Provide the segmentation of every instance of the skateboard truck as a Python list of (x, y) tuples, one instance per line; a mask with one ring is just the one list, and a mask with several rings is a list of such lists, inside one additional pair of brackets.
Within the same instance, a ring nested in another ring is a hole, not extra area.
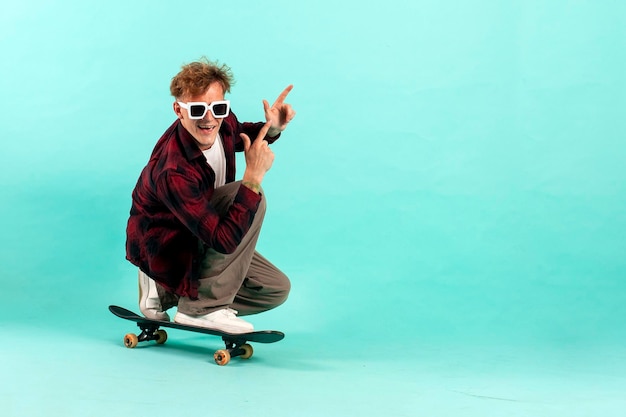
[(225, 365), (229, 362), (231, 358), (239, 356), (243, 359), (249, 359), (253, 354), (253, 349), (250, 344), (246, 343), (245, 339), (233, 339), (223, 336), (222, 339), (225, 343), (226, 347), (227, 348), (218, 350), (214, 354), (214, 358), (215, 362), (219, 365)]
[(132, 348), (136, 347), (139, 342), (150, 341), (156, 341), (157, 344), (163, 344), (167, 339), (167, 334), (165, 330), (159, 329), (158, 325), (149, 324), (137, 323), (137, 326), (141, 329), (141, 333), (137, 335), (133, 333), (126, 334), (124, 338), (124, 343), (127, 348)]

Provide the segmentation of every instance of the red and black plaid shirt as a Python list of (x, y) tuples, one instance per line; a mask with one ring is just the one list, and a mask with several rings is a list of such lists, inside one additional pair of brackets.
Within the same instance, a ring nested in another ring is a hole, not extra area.
[[(214, 172), (207, 163), (205, 157), (187, 130), (176, 120), (166, 131), (157, 143), (147, 165), (143, 170), (132, 194), (132, 205), (127, 227), (126, 258), (175, 294), (197, 298), (197, 284), (203, 255), (208, 247), (222, 253), (232, 253), (239, 244), (251, 225), (259, 203), (262, 197), (242, 185), (228, 211), (222, 218), (209, 203), (214, 191)], [(232, 112), (224, 121), (220, 129), (226, 160), (226, 183), (235, 180), (235, 151), (243, 151), (243, 142), (238, 134), (245, 133), (254, 141), (264, 123), (240, 123)], [(265, 138), (271, 142), (277, 138)]]

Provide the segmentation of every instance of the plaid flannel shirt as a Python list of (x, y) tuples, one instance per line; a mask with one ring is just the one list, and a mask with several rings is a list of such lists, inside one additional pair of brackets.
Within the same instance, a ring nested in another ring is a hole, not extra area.
[[(239, 244), (251, 225), (262, 196), (243, 186), (240, 187), (232, 205), (224, 216), (220, 216), (209, 202), (214, 191), (214, 172), (189, 133), (177, 119), (165, 132), (156, 144), (148, 163), (142, 171), (132, 194), (132, 204), (127, 225), (126, 258), (170, 291), (182, 296), (196, 298), (202, 257), (208, 247), (222, 253), (232, 253)], [(240, 123), (232, 112), (224, 120), (220, 129), (226, 160), (226, 183), (235, 181), (235, 151), (243, 151), (243, 142), (238, 134), (245, 133), (254, 141), (264, 123)], [(271, 143), (278, 138), (264, 138)]]

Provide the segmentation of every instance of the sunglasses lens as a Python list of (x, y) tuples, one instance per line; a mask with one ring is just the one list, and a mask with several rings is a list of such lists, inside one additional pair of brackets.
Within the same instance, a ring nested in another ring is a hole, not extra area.
[(213, 113), (217, 116), (225, 116), (227, 115), (228, 107), (226, 103), (221, 103), (213, 106)]
[(205, 107), (200, 105), (192, 105), (189, 110), (190, 116), (200, 118), (204, 115), (205, 111)]

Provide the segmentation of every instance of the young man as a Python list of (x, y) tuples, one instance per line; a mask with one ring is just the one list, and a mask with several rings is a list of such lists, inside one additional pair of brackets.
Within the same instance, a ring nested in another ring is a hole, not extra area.
[[(285, 275), (255, 250), (265, 211), (265, 196), (261, 188), (262, 180), (273, 163), (274, 155), (268, 145), (275, 141), (295, 115), (293, 107), (283, 102), (293, 86), (287, 86), (272, 106), (263, 99), (266, 123), (240, 123), (230, 109), (230, 102), (224, 98), (232, 82), (230, 68), (205, 60), (188, 64), (171, 80), (170, 92), (175, 99), (173, 106), (177, 119), (160, 138), (132, 193), (132, 205), (127, 227), (127, 259), (139, 268), (139, 301), (141, 313), (152, 319), (169, 320), (167, 309), (178, 306), (175, 322), (239, 333), (253, 331), (253, 325), (236, 316), (253, 314), (268, 310), (282, 304), (288, 296), (291, 284)], [(246, 165), (242, 180), (235, 182), (235, 151), (244, 151)]]

